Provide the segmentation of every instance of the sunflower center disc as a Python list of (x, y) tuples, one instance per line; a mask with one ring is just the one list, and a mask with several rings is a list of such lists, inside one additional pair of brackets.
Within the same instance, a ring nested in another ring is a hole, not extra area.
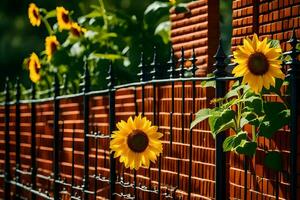
[(39, 74), (40, 69), (39, 69), (37, 64), (38, 63), (34, 62), (34, 69), (37, 74)]
[(129, 148), (133, 151), (137, 153), (141, 153), (142, 152), (148, 147), (149, 141), (148, 137), (143, 131), (136, 129), (138, 130), (135, 130), (131, 133), (128, 135), (127, 142)]
[(35, 10), (33, 10), (33, 14), (36, 19), (40, 18), (39, 17), (38, 12)]
[(51, 50), (51, 53), (54, 53), (55, 52), (57, 48), (55, 43), (53, 41), (50, 46)]
[(266, 57), (263, 53), (259, 52), (257, 52), (250, 55), (248, 62), (248, 66), (251, 73), (255, 75), (262, 75), (266, 73), (268, 71), (269, 67), (269, 63)]
[(65, 23), (69, 23), (69, 16), (67, 14), (63, 13), (62, 15), (62, 19)]

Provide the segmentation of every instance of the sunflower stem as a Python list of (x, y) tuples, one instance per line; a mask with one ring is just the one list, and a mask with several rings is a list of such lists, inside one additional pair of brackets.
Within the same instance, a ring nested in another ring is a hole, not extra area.
[(42, 15), (41, 18), (47, 30), (49, 35), (52, 35), (53, 33), (53, 31), (48, 21), (47, 22), (47, 18), (46, 20)]
[[(237, 123), (237, 132), (239, 132), (242, 128), (240, 124), (241, 116), (242, 111), (241, 113), (242, 106), (240, 100), (237, 105), (237, 121), (236, 119)], [(241, 95), (239, 91), (237, 92), (238, 96), (238, 100), (242, 99), (241, 98)]]
[(255, 142), (257, 141), (256, 130), (255, 126), (253, 124), (252, 127), (252, 141)]
[(101, 10), (103, 16), (104, 24), (104, 29), (106, 29), (107, 31), (108, 25), (108, 21), (106, 13), (106, 10), (104, 5), (104, 1), (103, 0), (99, 0), (99, 2)]

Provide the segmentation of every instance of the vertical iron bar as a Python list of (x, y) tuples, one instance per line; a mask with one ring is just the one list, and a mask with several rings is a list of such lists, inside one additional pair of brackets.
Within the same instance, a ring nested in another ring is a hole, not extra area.
[[(34, 191), (36, 188), (36, 176), (37, 172), (36, 165), (36, 103), (32, 102), (31, 105), (31, 186)], [(32, 99), (33, 101), (36, 97), (36, 90), (35, 83), (32, 83), (32, 92), (31, 90)], [(36, 195), (35, 193), (31, 193), (31, 199), (34, 200), (36, 199)]]
[(275, 195), (275, 199), (278, 200), (279, 200), (279, 172), (276, 172), (276, 182), (275, 189), (276, 187)]
[[(216, 137), (216, 181), (215, 185), (216, 187), (216, 191), (215, 189), (216, 195), (216, 200), (221, 200), (226, 199), (226, 155), (223, 151), (222, 144), (223, 146), (223, 142), (225, 139), (225, 132), (220, 132)], [(214, 72), (215, 77), (217, 78), (221, 77), (225, 77), (227, 74), (225, 69), (226, 65), (225, 61), (227, 57), (224, 52), (222, 46), (221, 40), (217, 51), (215, 56), (214, 57), (216, 61), (214, 65), (216, 69)], [(226, 85), (225, 81), (220, 80), (216, 79), (216, 89), (215, 94), (216, 98), (219, 98), (224, 97), (226, 90)]]
[(160, 200), (161, 198), (161, 159), (162, 155), (161, 152), (158, 158), (158, 198), (156, 199)]
[(180, 188), (180, 158), (177, 158), (177, 188)]
[(85, 70), (83, 78), (83, 85), (82, 89), (83, 95), (83, 100), (84, 120), (84, 173), (83, 186), (84, 200), (87, 200), (88, 198), (88, 194), (86, 191), (88, 190), (89, 178), (89, 139), (87, 136), (89, 133), (89, 96), (85, 94), (88, 93), (90, 90), (90, 74), (89, 72), (87, 60), (85, 60)]
[[(112, 67), (112, 63), (110, 63), (109, 67), (107, 81), (108, 79), (109, 98), (109, 125), (110, 137), (115, 128), (115, 87), (114, 89), (115, 83), (115, 78), (114, 73)], [(110, 196), (110, 200), (114, 200), (115, 187), (116, 177), (116, 162), (114, 158), (114, 152), (110, 153)]]
[[(137, 173), (135, 169), (133, 169), (134, 181), (134, 194), (135, 200), (138, 200), (137, 191), (136, 184), (137, 186)], [(138, 111), (137, 96), (137, 88), (135, 87), (134, 103), (135, 105), (135, 114), (136, 116), (138, 115)]]
[(71, 197), (74, 196), (74, 182), (75, 184), (74, 179), (74, 174), (75, 170), (74, 168), (75, 156), (74, 158), (75, 150), (75, 124), (73, 124), (72, 139), (72, 167), (71, 171), (72, 169), (71, 174)]
[(94, 192), (95, 192), (94, 196), (94, 200), (98, 199), (97, 198), (97, 175), (98, 159), (98, 138), (95, 138), (96, 142), (95, 140), (95, 147), (96, 145), (95, 150), (95, 169), (94, 184)]
[[(196, 65), (197, 58), (196, 57), (195, 49), (193, 46), (192, 61), (192, 73), (193, 77), (196, 77), (197, 66)], [(193, 79), (192, 84), (192, 103), (193, 101), (192, 108), (192, 112), (194, 113), (196, 112), (195, 108), (196, 109), (195, 103), (196, 93), (196, 83)]]
[[(141, 69), (139, 73), (138, 74), (139, 78), (140, 76), (140, 81), (143, 82), (144, 82), (146, 78), (145, 70), (144, 55), (142, 51), (141, 54), (141, 59), (139, 67)], [(143, 84), (142, 83), (141, 88), (142, 92), (141, 90), (142, 105), (141, 103), (142, 111), (142, 116), (144, 116), (144, 102), (145, 94), (144, 96), (145, 85)]]
[[(174, 89), (175, 91), (174, 81), (171, 81), (171, 104), (170, 121), (170, 151), (169, 155), (172, 156), (172, 152), (173, 134), (173, 116), (175, 104), (174, 99)], [(175, 66), (176, 64), (174, 50), (172, 47), (171, 50), (170, 59), (168, 63), (170, 67), (169, 70), (168, 69), (170, 79), (176, 78), (175, 77)]]
[[(189, 136), (190, 143), (189, 148), (189, 177), (188, 182), (189, 180), (188, 185), (188, 199), (192, 198), (191, 197), (192, 183), (192, 146), (193, 142), (192, 144), (193, 138), (193, 129), (190, 129)], [(192, 123), (192, 121), (193, 113), (190, 113), (190, 123)]]
[(54, 187), (54, 199), (59, 199), (59, 184), (57, 181), (59, 177), (59, 145), (60, 141), (59, 132), (59, 100), (56, 98), (59, 96), (60, 88), (59, 81), (57, 73), (55, 73), (54, 78), (54, 124), (53, 128), (54, 134), (54, 141), (53, 146), (54, 150), (53, 155), (53, 161)]
[(247, 200), (247, 193), (248, 189), (247, 182), (248, 166), (248, 159), (247, 155), (244, 155), (244, 200)]
[(298, 117), (298, 104), (299, 99), (297, 89), (298, 91), (297, 83), (298, 85), (299, 73), (299, 68), (300, 66), (299, 61), (297, 58), (297, 54), (298, 56), (296, 45), (297, 47), (298, 41), (296, 35), (295, 29), (293, 29), (292, 37), (289, 41), (289, 42), (292, 47), (291, 52), (292, 50), (291, 57), (292, 58), (289, 72), (288, 70), (290, 77), (291, 99), (291, 120), (290, 124), (291, 138), (291, 143), (290, 170), (290, 196), (291, 200), (296, 200), (297, 198), (297, 150), (297, 143), (298, 137), (297, 133), (298, 127), (297, 121)]
[(9, 80), (10, 79), (6, 78), (5, 89), (5, 170), (4, 179), (5, 183), (4, 192), (5, 199), (9, 200), (10, 198), (10, 181), (11, 177), (10, 172), (10, 138), (9, 133), (10, 111), (10, 107), (9, 103), (10, 101)]
[(169, 152), (170, 150), (169, 154), (172, 158), (172, 150), (173, 136), (173, 114), (174, 113), (170, 112), (170, 123), (169, 121), (170, 125), (170, 130), (169, 128), (170, 134), (170, 139), (169, 137), (170, 143), (170, 147)]
[[(182, 115), (181, 120), (182, 136), (182, 143), (184, 143), (184, 136), (185, 136), (184, 132), (185, 126), (184, 122), (185, 108), (185, 81), (182, 81), (182, 104), (181, 102), (182, 108)], [(184, 49), (182, 46), (181, 50), (180, 71), (179, 76), (180, 78), (184, 78), (185, 68), (185, 60)]]
[[(152, 80), (156, 80), (157, 77), (158, 79), (158, 71), (157, 52), (156, 46), (154, 46), (153, 53), (153, 63), (152, 61), (151, 65), (153, 68), (151, 72), (150, 72), (152, 75)], [(152, 106), (153, 112), (153, 124), (156, 124), (156, 119), (157, 121), (156, 114), (156, 107), (157, 109), (156, 100), (156, 83), (154, 83), (152, 84), (153, 92), (153, 108)], [(151, 164), (149, 167), (149, 189), (151, 189)], [(149, 199), (151, 199), (151, 194), (149, 191)], [(158, 191), (158, 199), (160, 195), (160, 191)]]
[[(16, 150), (16, 169), (15, 174), (16, 182), (19, 183), (20, 183), (20, 175), (18, 172), (18, 171), (20, 168), (20, 160), (21, 162), (20, 155), (20, 98), (21, 94), (20, 87), (20, 82), (19, 77), (17, 77), (16, 82), (15, 88), (16, 90), (16, 105), (15, 103), (16, 108), (15, 112), (16, 116), (15, 121), (16, 123), (15, 128), (15, 132)], [(16, 187), (16, 199), (19, 200), (20, 198), (20, 189), (17, 185)]]

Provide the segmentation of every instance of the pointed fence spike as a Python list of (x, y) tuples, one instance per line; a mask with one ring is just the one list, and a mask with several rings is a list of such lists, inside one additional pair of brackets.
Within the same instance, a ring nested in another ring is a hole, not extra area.
[(298, 41), (296, 35), (296, 33), (295, 28), (293, 28), (291, 37), (288, 42), (289, 43), (291, 44), (292, 48), (296, 48)]
[(83, 92), (85, 93), (90, 91), (90, 75), (88, 66), (86, 56), (84, 59), (84, 75), (82, 77), (83, 81), (81, 85), (82, 89), (82, 93)]
[(111, 60), (109, 66), (108, 71), (108, 75), (106, 79), (108, 80), (108, 81), (107, 85), (109, 89), (113, 89), (115, 85), (115, 79), (112, 65), (112, 61)]
[(181, 47), (181, 55), (180, 64), (181, 62), (180, 67), (180, 71), (179, 76), (180, 78), (184, 78), (185, 68), (184, 63), (185, 65), (185, 54), (184, 49), (185, 48)]
[(197, 59), (194, 46), (193, 45), (192, 59), (192, 69), (193, 77), (197, 76), (196, 75), (197, 67), (196, 65)]
[(4, 89), (5, 99), (5, 103), (8, 103), (10, 100), (10, 93), (9, 89), (10, 91), (9, 82), (9, 78), (7, 77), (6, 76)]
[(140, 72), (138, 73), (138, 77), (139, 77), (141, 82), (145, 81), (145, 74), (146, 76), (145, 72), (145, 68), (144, 55), (143, 50), (141, 53), (141, 57), (139, 66), (138, 67), (140, 68)]
[(66, 74), (64, 74), (63, 77), (63, 89), (65, 94), (67, 94), (68, 86), (68, 78)]
[(174, 78), (175, 76), (175, 64), (176, 66), (175, 55), (174, 50), (171, 46), (170, 55), (170, 59), (168, 63), (170, 67), (168, 70), (169, 76), (170, 78)]
[(227, 65), (225, 61), (227, 58), (227, 57), (223, 49), (221, 38), (219, 44), (219, 45), (216, 53), (214, 57), (216, 61), (213, 66), (217, 69), (213, 72), (216, 76), (220, 77), (225, 76), (227, 75), (226, 68)]
[(152, 80), (156, 80), (154, 79), (158, 78), (158, 68), (159, 70), (158, 66), (159, 64), (157, 58), (157, 49), (155, 45), (153, 48), (153, 60), (151, 64), (152, 70), (150, 73), (152, 76)]

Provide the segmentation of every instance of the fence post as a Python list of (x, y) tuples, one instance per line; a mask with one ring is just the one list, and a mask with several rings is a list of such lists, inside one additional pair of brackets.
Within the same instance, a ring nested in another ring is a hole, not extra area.
[[(115, 129), (115, 87), (114, 89), (115, 84), (115, 80), (114, 73), (112, 67), (112, 63), (110, 63), (109, 67), (107, 80), (108, 80), (109, 97), (109, 133), (111, 137), (112, 133)], [(110, 200), (114, 200), (115, 187), (116, 175), (116, 163), (114, 157), (114, 153), (110, 153), (110, 181), (109, 179), (110, 187)]]
[(59, 133), (59, 100), (56, 98), (59, 96), (60, 90), (60, 88), (58, 76), (55, 72), (54, 79), (54, 85), (53, 83), (54, 91), (54, 124), (53, 128), (54, 132), (54, 142), (53, 146), (54, 150), (53, 154), (53, 158), (54, 164), (53, 162), (54, 182), (54, 200), (59, 199), (59, 184), (57, 181), (59, 177), (59, 145), (60, 143), (59, 138), (60, 140)]
[(5, 169), (4, 176), (5, 186), (4, 191), (5, 199), (9, 200), (10, 198), (10, 181), (11, 177), (10, 172), (10, 154), (9, 156), (10, 150), (10, 140), (9, 131), (10, 113), (10, 103), (9, 84), (9, 80), (7, 77), (5, 85)]
[[(216, 137), (216, 158), (215, 165), (216, 163), (215, 192), (216, 194), (215, 199), (217, 200), (221, 200), (226, 199), (226, 155), (223, 151), (222, 145), (224, 140), (225, 140), (225, 132), (220, 132)], [(216, 84), (215, 97), (218, 98), (224, 97), (226, 90), (226, 82), (223, 80), (218, 80), (218, 78), (225, 77), (227, 74), (225, 69), (227, 65), (226, 65), (225, 61), (227, 57), (224, 52), (222, 47), (221, 40), (220, 43), (216, 53), (214, 57), (216, 61), (213, 66), (217, 69), (213, 72), (216, 78)], [(218, 104), (215, 105), (218, 106)]]
[(86, 190), (88, 190), (89, 178), (89, 139), (87, 136), (89, 133), (89, 95), (85, 94), (88, 93), (90, 90), (90, 74), (89, 72), (87, 60), (85, 58), (85, 72), (84, 72), (82, 89), (83, 95), (83, 99), (84, 119), (84, 172), (83, 187), (84, 199), (87, 200), (88, 198), (88, 194)]
[(291, 142), (290, 171), (291, 169), (290, 176), (291, 176), (290, 181), (290, 190), (291, 200), (296, 200), (297, 198), (297, 150), (297, 141), (298, 137), (297, 135), (298, 127), (297, 123), (298, 115), (299, 94), (297, 91), (298, 89), (297, 84), (299, 83), (300, 71), (299, 66), (300, 68), (300, 63), (297, 57), (299, 53), (296, 47), (298, 43), (298, 42), (295, 31), (294, 29), (293, 32), (291, 39), (288, 41), (292, 47), (290, 55), (292, 59), (290, 63), (290, 69), (288, 70), (290, 78), (291, 101), (291, 120), (290, 124), (291, 138)]
[[(17, 77), (15, 87), (16, 92), (15, 115), (15, 132), (16, 150), (16, 166), (15, 175), (15, 179), (17, 183), (20, 183), (20, 178), (18, 170), (20, 169), (20, 98), (21, 94), (20, 87), (20, 82), (19, 77)], [(16, 198), (17, 200), (20, 199), (20, 190), (19, 186), (16, 186)]]
[[(35, 83), (32, 83), (31, 90), (31, 101), (32, 99), (31, 106), (31, 187), (34, 191), (36, 188), (36, 172), (37, 174), (36, 165), (36, 104), (34, 101), (36, 97), (36, 90)], [(35, 200), (36, 198), (36, 197), (35, 193), (32, 193), (32, 197), (31, 195), (32, 200)]]

